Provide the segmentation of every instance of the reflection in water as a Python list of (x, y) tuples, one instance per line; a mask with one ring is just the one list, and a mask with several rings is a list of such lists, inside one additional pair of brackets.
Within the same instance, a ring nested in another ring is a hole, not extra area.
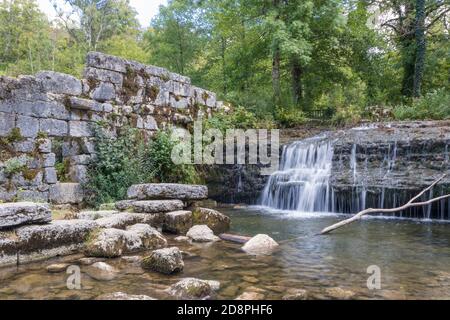
[[(320, 230), (342, 218), (337, 216), (303, 217), (280, 213), (274, 214), (255, 208), (236, 210), (222, 210), (232, 217), (232, 232), (250, 235), (266, 233), (281, 243), (279, 250), (267, 257), (251, 257), (241, 252), (237, 244), (222, 242), (209, 245), (205, 244), (190, 245), (177, 243), (171, 239), (169, 244), (178, 246), (189, 254), (185, 259), (185, 270), (181, 275), (167, 276), (143, 270), (138, 266), (118, 258), (106, 261), (121, 271), (112, 281), (96, 281), (87, 274), (87, 267), (81, 266), (83, 274), (81, 291), (70, 291), (65, 288), (66, 274), (48, 274), (44, 268), (51, 263), (66, 261), (70, 263), (80, 257), (69, 257), (22, 266), (18, 269), (0, 269), (0, 299), (24, 298), (29, 299), (91, 299), (101, 294), (120, 291), (132, 294), (143, 294), (162, 299), (168, 298), (163, 290), (183, 277), (195, 277), (203, 279), (221, 281), (221, 287), (217, 299), (232, 299), (246, 290), (262, 289), (267, 299), (279, 299), (284, 296), (289, 288), (306, 289), (312, 298), (328, 298), (325, 288), (338, 287), (355, 292), (358, 299), (450, 298), (450, 249), (450, 227), (448, 223), (412, 221), (408, 220), (368, 218), (326, 236), (315, 236)], [(371, 264), (381, 267), (381, 280), (382, 290), (368, 290), (365, 284), (369, 275), (365, 272)]]

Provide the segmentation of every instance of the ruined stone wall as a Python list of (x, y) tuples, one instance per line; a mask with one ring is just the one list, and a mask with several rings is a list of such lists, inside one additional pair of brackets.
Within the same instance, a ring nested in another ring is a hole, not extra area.
[(80, 185), (86, 178), (87, 166), (95, 152), (95, 148), (92, 129), (94, 123), (101, 123), (114, 135), (120, 127), (127, 125), (141, 130), (150, 137), (156, 130), (172, 125), (176, 127), (186, 127), (198, 113), (209, 113), (223, 105), (216, 100), (216, 95), (212, 92), (193, 86), (189, 78), (170, 72), (162, 68), (150, 66), (95, 52), (88, 53), (83, 79), (78, 79), (69, 75), (48, 71), (40, 72), (34, 76), (21, 76), (17, 78), (0, 77), (0, 201), (15, 201), (28, 200), (50, 202), (57, 204), (76, 204), (82, 202), (83, 194)]

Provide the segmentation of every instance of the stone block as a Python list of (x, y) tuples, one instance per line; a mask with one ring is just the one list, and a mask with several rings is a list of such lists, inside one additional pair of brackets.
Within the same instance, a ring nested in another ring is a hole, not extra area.
[(0, 230), (2, 229), (14, 227), (26, 224), (41, 223), (46, 223), (51, 221), (51, 213), (48, 205), (44, 204), (39, 204), (28, 202), (18, 202), (16, 203), (8, 203), (0, 204)]
[(74, 77), (70, 75), (60, 73), (51, 71), (42, 71), (36, 74), (36, 78), (42, 81), (42, 85), (46, 91), (59, 94), (78, 95), (82, 95), (82, 86), (81, 81)]

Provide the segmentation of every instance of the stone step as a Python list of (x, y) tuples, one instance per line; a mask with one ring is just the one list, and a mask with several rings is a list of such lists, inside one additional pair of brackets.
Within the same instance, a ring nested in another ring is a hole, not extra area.
[(128, 198), (131, 199), (144, 200), (167, 199), (194, 200), (200, 200), (208, 198), (208, 190), (207, 186), (201, 185), (173, 184), (167, 184), (145, 184), (135, 185), (131, 186), (128, 190)]
[(21, 225), (32, 224), (47, 223), (51, 221), (51, 212), (49, 208), (48, 204), (41, 204), (29, 202), (19, 202), (17, 203), (8, 203), (0, 204), (0, 230), (6, 229), (10, 229)]
[(183, 202), (179, 200), (149, 200), (147, 201), (135, 201), (133, 204), (133, 208), (134, 212), (139, 213), (163, 213), (181, 210), (184, 208)]

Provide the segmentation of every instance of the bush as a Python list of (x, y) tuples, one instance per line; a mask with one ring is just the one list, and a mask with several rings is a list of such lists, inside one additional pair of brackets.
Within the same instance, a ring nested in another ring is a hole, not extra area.
[(297, 109), (297, 108), (292, 107), (286, 108), (276, 107), (275, 110), (275, 119), (280, 125), (281, 126), (285, 128), (292, 128), (297, 127), (305, 123), (306, 119), (305, 115), (302, 111)]
[(177, 144), (177, 141), (172, 138), (170, 133), (166, 131), (159, 131), (154, 138), (145, 149), (143, 161), (143, 171), (147, 174), (146, 181), (164, 183), (198, 183), (201, 182), (194, 166), (187, 164), (175, 165), (172, 160), (171, 157), (173, 147)]
[(94, 133), (96, 145), (96, 156), (95, 161), (92, 161), (88, 168), (88, 181), (84, 186), (86, 193), (86, 202), (93, 207), (98, 208), (100, 204), (105, 203), (112, 202), (126, 198), (128, 188), (134, 184), (144, 182), (144, 178), (140, 169), (139, 156), (142, 145), (141, 140), (137, 131), (133, 129), (124, 129), (120, 135), (116, 138), (109, 136), (100, 126), (94, 127)]
[(450, 119), (450, 91), (443, 89), (438, 89), (430, 92), (418, 99), (413, 100), (410, 105), (401, 105), (394, 107), (394, 115), (397, 120), (439, 120)]
[(276, 127), (272, 119), (267, 117), (263, 118), (258, 118), (255, 114), (247, 110), (243, 107), (239, 106), (233, 109), (229, 114), (223, 111), (216, 112), (212, 117), (204, 120), (203, 125), (203, 130), (212, 129), (218, 129), (224, 133), (225, 133), (227, 129), (271, 129)]
[(331, 120), (332, 123), (337, 126), (354, 125), (361, 121), (361, 111), (359, 107), (351, 106), (344, 108), (338, 108), (335, 113)]
[(90, 163), (88, 170), (88, 181), (84, 186), (87, 195), (86, 200), (87, 204), (96, 208), (105, 203), (110, 203), (120, 200), (126, 199), (128, 189), (132, 184), (147, 183), (194, 183), (198, 181), (197, 174), (193, 165), (174, 165), (171, 159), (171, 151), (176, 142), (172, 140), (169, 133), (161, 131), (157, 133), (154, 139), (147, 143), (138, 129), (123, 128), (117, 138), (111, 137), (102, 127), (98, 126), (93, 129), (96, 142), (96, 159)]

